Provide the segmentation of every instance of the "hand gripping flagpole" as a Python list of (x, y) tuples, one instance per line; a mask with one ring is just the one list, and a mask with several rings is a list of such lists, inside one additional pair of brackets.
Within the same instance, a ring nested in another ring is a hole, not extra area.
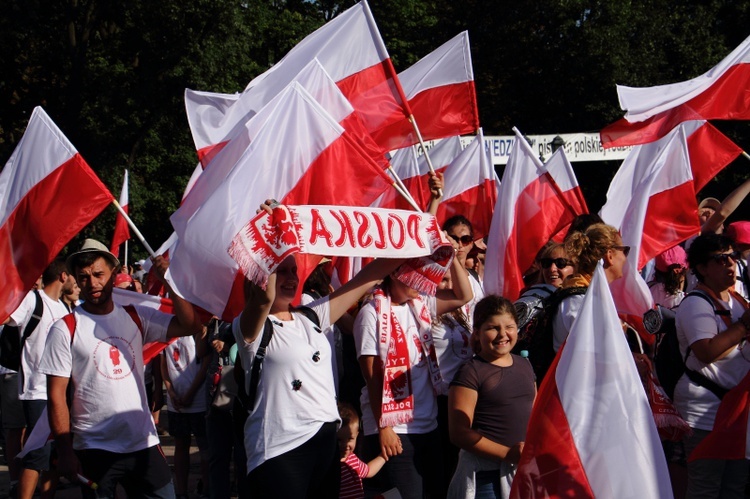
[(152, 259), (157, 256), (140, 231), (129, 216), (124, 210), (117, 200), (113, 199), (112, 202), (118, 211), (124, 218), (136, 236), (147, 251)]

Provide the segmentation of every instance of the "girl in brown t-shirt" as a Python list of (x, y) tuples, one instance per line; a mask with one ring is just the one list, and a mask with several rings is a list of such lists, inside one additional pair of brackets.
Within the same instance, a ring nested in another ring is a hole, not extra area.
[(452, 442), (461, 448), (458, 466), (450, 485), (449, 497), (473, 497), (482, 493), (500, 498), (508, 497), (515, 468), (522, 451), (528, 422), (536, 393), (534, 374), (528, 360), (510, 353), (518, 337), (516, 310), (510, 300), (497, 296), (487, 296), (476, 305), (471, 341), (476, 355), (460, 368), (450, 386), (449, 397), (449, 429)]

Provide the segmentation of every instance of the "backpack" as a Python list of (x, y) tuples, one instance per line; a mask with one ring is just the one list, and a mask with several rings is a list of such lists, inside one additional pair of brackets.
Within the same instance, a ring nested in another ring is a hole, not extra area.
[(1, 366), (14, 371), (19, 371), (21, 367), (21, 357), (24, 344), (27, 339), (34, 331), (38, 325), (42, 317), (44, 309), (43, 302), (38, 290), (35, 289), (35, 306), (31, 317), (23, 330), (23, 335), (17, 326), (5, 325), (0, 332), (0, 364)]
[[(660, 312), (662, 322), (658, 327), (658, 333), (661, 337), (657, 339), (654, 363), (657, 377), (666, 394), (673, 400), (676, 384), (684, 373), (693, 382), (709, 390), (720, 399), (729, 391), (692, 369), (687, 369), (685, 364), (691, 350), (689, 346), (684, 357), (680, 352), (676, 329), (674, 312), (667, 309), (662, 308)], [(693, 290), (684, 297), (697, 296), (705, 300), (710, 304), (716, 315), (725, 315), (731, 313), (727, 310), (718, 310), (709, 296), (700, 290)], [(649, 320), (644, 316), (644, 323)]]
[(554, 335), (553, 326), (554, 318), (562, 301), (571, 296), (585, 294), (587, 287), (574, 287), (557, 289), (548, 285), (535, 285), (526, 290), (514, 304), (519, 318), (519, 338), (513, 352), (519, 354), (524, 350), (528, 350), (528, 357), (536, 376), (538, 385), (540, 385), (556, 354), (553, 347), (553, 339)]
[[(247, 390), (245, 388), (245, 372), (240, 355), (237, 356), (234, 368), (234, 378), (237, 384), (237, 398), (248, 414), (253, 412), (264, 359), (266, 355), (266, 350), (270, 342), (273, 335), (273, 325), (270, 319), (267, 317), (264, 323), (262, 335), (259, 346), (256, 352), (250, 375), (250, 381)], [(293, 310), (300, 313), (312, 322), (318, 332), (320, 332), (320, 321), (318, 315), (311, 307), (301, 306)]]

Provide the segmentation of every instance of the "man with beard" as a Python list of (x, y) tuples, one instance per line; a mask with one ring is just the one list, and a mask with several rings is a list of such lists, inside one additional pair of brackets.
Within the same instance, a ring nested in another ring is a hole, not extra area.
[[(119, 482), (130, 497), (175, 498), (170, 471), (159, 445), (159, 439), (148, 407), (143, 378), (143, 345), (173, 337), (191, 335), (201, 330), (201, 323), (191, 304), (171, 292), (175, 315), (165, 314), (156, 310), (143, 307), (121, 307), (112, 301), (112, 291), (120, 262), (101, 242), (87, 239), (80, 250), (67, 258), (67, 267), (79, 286), (83, 303), (71, 314), (54, 324), (49, 333), (40, 369), (47, 377), (50, 426), (57, 445), (59, 471), (75, 479), (82, 476), (97, 484), (97, 488), (83, 489), (88, 497), (113, 497)], [(158, 279), (171, 291), (164, 277), (168, 263), (162, 256), (154, 257), (154, 266)], [(70, 385), (70, 407), (65, 396)]]

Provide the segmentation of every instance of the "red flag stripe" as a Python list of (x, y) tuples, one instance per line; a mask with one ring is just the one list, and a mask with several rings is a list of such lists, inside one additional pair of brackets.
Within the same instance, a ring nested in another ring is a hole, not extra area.
[(7, 317), (18, 305), (44, 269), (72, 238), (115, 199), (78, 153), (72, 157), (55, 169), (29, 190), (13, 210), (0, 231), (0, 261), (5, 278), (0, 290), (0, 316)]

